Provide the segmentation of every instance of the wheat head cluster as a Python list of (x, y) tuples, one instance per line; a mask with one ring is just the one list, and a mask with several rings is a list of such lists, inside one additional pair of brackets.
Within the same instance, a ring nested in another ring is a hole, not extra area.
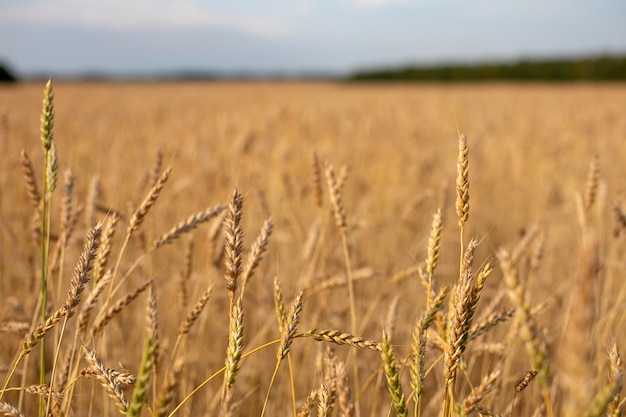
[(387, 86), (319, 84), (79, 84), (49, 83), (0, 88), (0, 301), (0, 414), (11, 416), (348, 416), (621, 416), (624, 408), (622, 351), (625, 347), (626, 202), (623, 193), (626, 90), (623, 86), (473, 85)]

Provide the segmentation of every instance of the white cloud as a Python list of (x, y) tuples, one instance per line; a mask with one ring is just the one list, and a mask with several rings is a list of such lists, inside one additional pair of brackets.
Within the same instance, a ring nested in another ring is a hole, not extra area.
[(12, 6), (0, 10), (0, 19), (33, 23), (55, 23), (72, 24), (94, 28), (117, 29), (176, 28), (199, 28), (204, 27), (232, 29), (259, 36), (270, 37), (283, 37), (291, 33), (290, 25), (275, 18), (235, 15), (211, 10), (192, 0), (85, 0), (58, 0), (53, 2), (40, 2), (33, 4)]
[(296, 3), (295, 4), (295, 8), (297, 12), (298, 13), (302, 15), (309, 14), (314, 8), (312, 3), (308, 1), (300, 1)]

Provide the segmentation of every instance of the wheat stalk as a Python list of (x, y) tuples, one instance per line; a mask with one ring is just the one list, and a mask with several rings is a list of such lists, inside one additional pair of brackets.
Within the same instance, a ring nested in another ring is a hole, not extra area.
[[(593, 326), (597, 322), (595, 294), (597, 283), (600, 277), (600, 252), (598, 239), (594, 230), (587, 226), (583, 231), (583, 235), (579, 255), (578, 266), (575, 280), (573, 284), (570, 305), (569, 318), (564, 330), (564, 346), (567, 350), (568, 359), (563, 362), (561, 378), (566, 395), (563, 405), (563, 412), (565, 417), (579, 416), (580, 410), (589, 404), (588, 392), (594, 391), (594, 373), (592, 368), (589, 364), (594, 350), (594, 341)], [(581, 213), (585, 208), (580, 208), (581, 216), (585, 215)]]

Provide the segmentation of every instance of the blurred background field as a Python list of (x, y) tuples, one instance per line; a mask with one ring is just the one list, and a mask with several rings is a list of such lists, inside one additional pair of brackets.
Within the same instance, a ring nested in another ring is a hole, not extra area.
[[(344, 417), (407, 416), (620, 416), (624, 411), (621, 349), (626, 349), (625, 321), (626, 151), (626, 3), (622, 0), (577, 1), (279, 0), (133, 0), (5, 0), (0, 3), (0, 380), (0, 414), (15, 416), (222, 416), (311, 415)], [(92, 279), (81, 294), (79, 258), (90, 228), (104, 221), (103, 237)], [(241, 234), (236, 225), (236, 189), (243, 194), (243, 265), (262, 256), (244, 293), (233, 290)], [(47, 79), (53, 79), (53, 101), (42, 114), (42, 93)], [(259, 254), (263, 239), (270, 215), (274, 225), (266, 252)], [(117, 286), (88, 301), (108, 276)], [(452, 289), (436, 315), (436, 292)], [(299, 291), (303, 291), (304, 309), (288, 310)], [(206, 307), (196, 304), (209, 285), (213, 290)], [(43, 186), (51, 187), (56, 172), (57, 185), (49, 203)], [(228, 216), (207, 217), (232, 202)], [(48, 130), (54, 112), (53, 140), (40, 132)], [(41, 400), (49, 390), (48, 411)], [(158, 247), (163, 235), (173, 241)], [(438, 208), (444, 221), (438, 230)]]
[[(458, 278), (459, 234), (454, 206), (458, 131), (468, 134), (470, 170), (470, 216), (464, 236), (479, 239), (476, 266), (504, 247), (512, 249), (534, 224), (546, 235), (545, 248), (536, 279), (528, 283), (527, 293), (533, 307), (541, 306), (536, 319), (549, 347), (550, 360), (559, 363), (581, 239), (575, 198), (584, 192), (590, 163), (596, 154), (600, 163), (598, 197), (591, 220), (600, 237), (601, 266), (597, 284), (599, 318), (594, 333), (593, 362), (598, 370), (592, 392), (603, 384), (607, 350), (613, 341), (624, 348), (623, 306), (614, 304), (623, 297), (624, 235), (612, 209), (626, 207), (623, 161), (626, 157), (626, 86), (619, 84), (444, 84), (379, 86), (375, 84), (238, 82), (224, 83), (60, 83), (55, 84), (55, 135), (60, 171), (70, 167), (76, 177), (75, 205), (86, 207), (89, 184), (98, 177), (100, 186), (98, 219), (104, 219), (107, 207), (123, 214), (112, 253), (117, 254), (130, 214), (148, 192), (147, 180), (161, 152), (162, 167), (173, 166), (172, 175), (142, 228), (148, 243), (191, 214), (218, 203), (227, 203), (235, 187), (246, 196), (243, 216), (246, 252), (268, 216), (272, 216), (275, 226), (268, 252), (250, 284), (246, 297), (246, 351), (279, 337), (272, 298), (273, 278), (279, 275), (287, 304), (299, 289), (308, 288), (300, 331), (313, 327), (351, 331), (346, 287), (317, 292), (315, 286), (345, 273), (340, 236), (331, 219), (327, 193), (322, 211), (315, 206), (312, 181), (313, 154), (348, 173), (343, 193), (349, 228), (348, 239), (352, 268), (365, 278), (355, 282), (358, 334), (379, 341), (394, 297), (399, 297), (392, 342), (400, 359), (408, 353), (413, 325), (425, 309), (426, 293), (415, 274), (397, 281), (393, 276), (425, 260), (432, 215), (442, 207), (444, 223), (440, 262), (435, 275), (437, 285), (453, 285)], [(30, 233), (34, 210), (29, 202), (20, 165), (20, 150), (24, 148), (34, 163), (37, 177), (41, 179), (42, 155), (39, 131), (42, 85), (36, 82), (0, 87), (0, 292), (5, 306), (0, 320), (30, 320), (38, 290), (38, 246)], [(182, 353), (186, 369), (177, 399), (223, 366), (228, 330), (228, 309), (221, 262), (213, 264), (217, 249), (210, 236), (214, 223), (195, 230), (190, 303), (211, 283), (214, 294)], [(178, 288), (189, 236), (150, 255), (130, 277), (127, 290), (154, 275), (158, 300), (162, 347), (171, 348), (182, 313)], [(108, 326), (105, 362), (137, 370), (142, 352), (145, 302), (139, 299)], [(259, 415), (275, 362), (274, 347), (243, 361), (236, 389), (236, 415)], [(380, 376), (382, 365), (378, 353), (361, 351), (357, 355), (361, 372), (361, 415), (385, 415), (390, 400)], [(297, 339), (292, 349), (298, 403), (318, 384), (321, 344), (309, 339)], [(507, 387), (531, 365), (519, 339), (506, 348), (508, 373), (498, 383)], [(474, 352), (467, 361), (468, 375), (456, 388), (461, 399), (495, 362)], [(290, 412), (289, 377), (285, 366), (271, 395), (269, 414)], [(441, 369), (437, 366), (427, 378), (423, 410), (427, 415), (440, 408)], [(221, 378), (192, 399), (186, 413), (207, 413), (215, 409)], [(319, 260), (313, 265), (304, 254), (311, 228), (318, 220), (325, 225)], [(476, 314), (480, 317), (504, 286), (498, 266), (487, 283)], [(82, 217), (67, 249), (65, 272), (71, 271), (89, 226)], [(2, 335), (0, 370), (6, 370), (19, 347), (22, 334)], [(530, 415), (542, 401), (537, 387), (530, 387), (517, 415)], [(491, 409), (504, 411), (511, 400), (511, 388), (503, 388), (503, 394), (485, 399)], [(122, 266), (127, 269), (143, 251), (141, 240), (132, 238)], [(506, 323), (476, 344), (500, 341), (512, 323)], [(75, 398), (79, 415), (88, 402), (88, 388)], [(56, 231), (61, 194), (54, 194), (53, 235)], [(349, 348), (336, 345), (337, 356), (347, 360)], [(65, 290), (50, 297), (55, 306), (64, 298)], [(432, 349), (426, 359), (430, 364), (439, 355)]]

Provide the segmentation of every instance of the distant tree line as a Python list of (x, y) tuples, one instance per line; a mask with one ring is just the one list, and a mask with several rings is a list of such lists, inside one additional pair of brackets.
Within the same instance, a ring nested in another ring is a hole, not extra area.
[(471, 65), (467, 64), (451, 64), (432, 66), (408, 66), (400, 68), (374, 69), (357, 71), (348, 77), (348, 81), (499, 81), (626, 81), (626, 56), (620, 57), (603, 56), (572, 59), (526, 60), (510, 63), (486, 63)]
[(0, 83), (3, 82), (15, 82), (16, 78), (2, 62), (0, 62)]

